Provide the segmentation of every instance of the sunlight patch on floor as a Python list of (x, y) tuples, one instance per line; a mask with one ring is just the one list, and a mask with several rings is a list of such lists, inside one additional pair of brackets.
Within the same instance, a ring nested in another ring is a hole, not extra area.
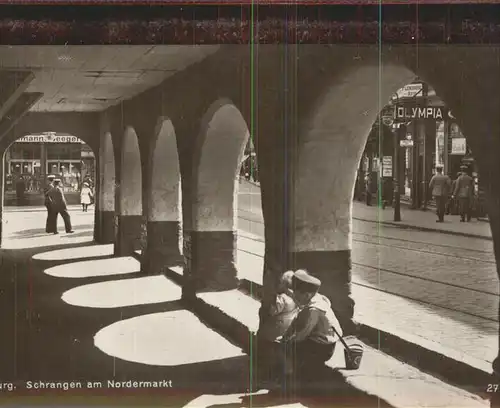
[(180, 300), (182, 293), (181, 288), (162, 275), (157, 276), (151, 276), (129, 279), (95, 283), (81, 286), (66, 291), (62, 296), (62, 300), (67, 303), (75, 306), (99, 308), (107, 308), (124, 307), (145, 304), (152, 304)]
[(35, 260), (51, 261), (66, 260), (88, 258), (106, 256), (113, 256), (114, 244), (108, 244), (106, 245), (94, 245), (82, 247), (74, 248), (69, 248), (40, 253), (33, 256), (34, 261)]
[(191, 312), (184, 310), (150, 314), (117, 322), (100, 330), (94, 337), (94, 345), (106, 354), (127, 361), (157, 366), (172, 366), (207, 362), (242, 356), (244, 355), (241, 349), (233, 345), (220, 335), (206, 326)]
[(80, 278), (102, 276), (108, 276), (132, 273), (136, 273), (140, 271), (140, 263), (135, 259), (131, 257), (119, 257), (109, 259), (93, 260), (77, 262), (61, 265), (46, 269), (44, 272), (51, 276), (69, 278)]
[[(241, 407), (250, 406), (248, 405), (250, 395), (253, 397), (263, 396), (268, 394), (268, 390), (261, 390), (250, 394), (240, 394), (218, 395), (211, 395), (207, 394), (197, 397), (182, 408), (205, 408), (228, 405), (241, 404)], [(274, 405), (265, 405), (266, 407), (273, 408), (306, 408), (305, 406), (299, 403), (290, 403), (292, 404)], [(246, 405), (244, 400), (244, 399), (246, 400)]]

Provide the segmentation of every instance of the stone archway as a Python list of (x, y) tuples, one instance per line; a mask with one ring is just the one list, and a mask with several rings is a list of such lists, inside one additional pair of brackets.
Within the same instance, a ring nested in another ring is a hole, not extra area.
[[(352, 200), (358, 167), (370, 130), (381, 109), (398, 89), (413, 79), (415, 74), (405, 67), (394, 65), (384, 66), (382, 70), (377, 65), (364, 65), (352, 70), (329, 87), (321, 98), (306, 127), (307, 131), (300, 134), (297, 146), (296, 167), (293, 190), (293, 208), (290, 223), (294, 226), (290, 245), (293, 268), (305, 268), (323, 281), (322, 292), (330, 298), (342, 324), (348, 330), (352, 320), (354, 303), (350, 296), (352, 232)], [(347, 108), (339, 108), (345, 105), (345, 99), (352, 101)]]
[(102, 244), (106, 244), (113, 243), (115, 239), (115, 225), (114, 221), (115, 211), (115, 161), (112, 137), (111, 133), (106, 132), (101, 139), (101, 143), (99, 155), (99, 196), (97, 201), (98, 207), (96, 217), (98, 221), (99, 229), (97, 236), (97, 241)]
[(120, 172), (118, 214), (117, 232), (115, 250), (115, 255), (121, 256), (130, 255), (136, 250), (141, 249), (142, 225), (142, 165), (138, 140), (137, 135), (133, 127), (129, 126), (124, 131), (121, 148)]
[(155, 138), (150, 150), (150, 171), (149, 178), (150, 182), (148, 194), (149, 202), (147, 218), (147, 243), (145, 252), (142, 258), (143, 270), (153, 274), (162, 272), (166, 266), (178, 265), (182, 263), (180, 249), (181, 221), (182, 217), (179, 158), (175, 130), (171, 120), (161, 117), (155, 130)]
[(246, 144), (249, 138), (249, 132), (246, 122), (238, 109), (231, 101), (223, 99), (215, 102), (208, 110), (202, 120), (199, 138), (193, 158), (192, 230), (189, 243), (190, 253), (185, 255), (188, 273), (188, 281), (197, 289), (224, 289), (235, 287), (237, 282), (236, 273), (236, 229), (238, 182), (238, 175)]

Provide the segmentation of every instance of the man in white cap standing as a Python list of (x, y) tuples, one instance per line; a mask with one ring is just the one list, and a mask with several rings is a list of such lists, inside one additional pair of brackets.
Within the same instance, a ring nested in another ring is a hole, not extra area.
[(434, 196), (436, 203), (438, 220), (435, 222), (444, 222), (444, 217), (446, 210), (446, 204), (449, 196), (451, 192), (451, 180), (448, 176), (443, 174), (443, 167), (440, 165), (436, 165), (436, 173), (431, 179), (429, 184), (429, 188)]
[(53, 188), (54, 184), (53, 184), (55, 177), (54, 175), (47, 175), (47, 184), (44, 190), (44, 197), (45, 201), (44, 203), (47, 210), (46, 231), (48, 233), (56, 233), (56, 220), (57, 214), (54, 214), (53, 205), (52, 200), (48, 193)]
[(60, 213), (65, 223), (65, 228), (67, 233), (73, 233), (70, 216), (67, 210), (67, 204), (65, 199), (64, 194), (60, 186), (61, 180), (56, 178), (54, 181), (54, 187), (47, 193), (51, 200), (54, 212), (54, 217), (55, 219), (54, 224), (54, 229), (53, 233), (58, 235), (57, 228), (57, 217)]

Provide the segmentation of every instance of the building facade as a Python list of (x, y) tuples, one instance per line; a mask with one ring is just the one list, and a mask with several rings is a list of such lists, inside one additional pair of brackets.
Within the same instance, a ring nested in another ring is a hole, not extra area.
[[(477, 210), (480, 216), (485, 216), (485, 211), (482, 205), (482, 195), (481, 181), (474, 155), (453, 114), (437, 95), (433, 89), (423, 82), (417, 81), (402, 88), (392, 97), (390, 102), (382, 111), (381, 116), (388, 112), (393, 113), (393, 121), (385, 124), (380, 120), (372, 129), (360, 166), (359, 177), (364, 177), (367, 173), (376, 172), (382, 179), (381, 185), (389, 187), (384, 190), (384, 201), (391, 202), (393, 181), (397, 177), (401, 199), (415, 208), (424, 208), (433, 200), (428, 185), (437, 165), (443, 166), (444, 173), (450, 176), (452, 180), (456, 179), (461, 166), (466, 165), (470, 174), (475, 180), (475, 192), (478, 199)], [(399, 160), (394, 160), (397, 154)]]
[(95, 180), (95, 157), (91, 148), (77, 137), (68, 134), (42, 133), (43, 134), (27, 135), (15, 141), (7, 150), (4, 157), (4, 172), (5, 205), (16, 205), (18, 201), (17, 197), (20, 191), (24, 191), (25, 204), (39, 205), (42, 198), (43, 189), (48, 175), (53, 175), (61, 179), (62, 187), (70, 203), (77, 201), (83, 180), (88, 179)]

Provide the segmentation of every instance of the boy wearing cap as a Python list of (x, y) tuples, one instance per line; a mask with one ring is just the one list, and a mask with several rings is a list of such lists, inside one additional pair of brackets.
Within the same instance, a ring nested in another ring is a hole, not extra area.
[(338, 337), (343, 335), (340, 324), (331, 307), (331, 304), (327, 297), (318, 293), (321, 284), (320, 280), (310, 275), (305, 270), (299, 270), (294, 273), (293, 282), (294, 298), (301, 309), (296, 318), (283, 337), (282, 342), (286, 343), (286, 348), (295, 354), (295, 366), (300, 370), (310, 367), (312, 372), (307, 371), (309, 375), (313, 373), (332, 357)]

